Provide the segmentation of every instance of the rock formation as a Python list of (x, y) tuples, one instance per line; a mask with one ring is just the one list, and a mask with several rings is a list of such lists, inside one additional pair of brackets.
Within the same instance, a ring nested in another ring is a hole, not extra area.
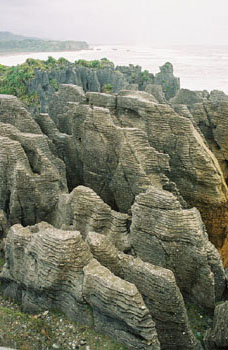
[(223, 350), (227, 348), (228, 346), (228, 326), (227, 328), (228, 320), (228, 301), (225, 302), (216, 306), (214, 316), (213, 324), (212, 329), (209, 329), (206, 334), (205, 339), (205, 344), (206, 350)]
[[(186, 95), (186, 92), (181, 94), (180, 91), (175, 98), (171, 100), (174, 103), (179, 103), (178, 109), (180, 109), (180, 104), (186, 103), (190, 117), (201, 134), (202, 138), (205, 138), (206, 143), (215, 156), (221, 168), (225, 182), (228, 183), (228, 172), (227, 131), (228, 96), (222, 92), (214, 90), (210, 94), (205, 92), (200, 95), (199, 92), (191, 92)], [(201, 206), (200, 210), (210, 236), (211, 241), (219, 248), (223, 258), (226, 267), (228, 263), (227, 251), (228, 243), (226, 236), (227, 234), (228, 214), (227, 205), (225, 203), (218, 206), (213, 204), (207, 213)], [(197, 98), (188, 98), (190, 94), (196, 96)]]
[(93, 258), (88, 246), (84, 241), (78, 231), (61, 231), (45, 223), (41, 223), (34, 226), (24, 228), (20, 225), (14, 225), (7, 236), (6, 253), (7, 260), (2, 273), (2, 279), (4, 294), (17, 299), (21, 302), (24, 310), (37, 312), (52, 307), (63, 311), (73, 320), (79, 320), (86, 325), (94, 325), (97, 330), (105, 331), (120, 341), (125, 343), (132, 349), (159, 350), (160, 347), (155, 326), (149, 311), (135, 285), (117, 277), (110, 271)]
[[(131, 349), (154, 350), (196, 350), (201, 348), (190, 327), (184, 300), (187, 300), (212, 313), (217, 302), (222, 300), (226, 286), (226, 277), (220, 256), (213, 243), (221, 250), (225, 263), (227, 258), (225, 235), (228, 223), (227, 206), (228, 196), (226, 166), (226, 131), (222, 131), (226, 121), (226, 97), (218, 92), (209, 94), (179, 90), (178, 80), (173, 77), (172, 65), (166, 64), (156, 76), (149, 75), (147, 91), (123, 90), (115, 94), (99, 93), (100, 89), (86, 88), (88, 74), (97, 75), (91, 79), (94, 84), (107, 81), (105, 74), (117, 74), (109, 67), (106, 73), (93, 71), (81, 66), (80, 86), (76, 86), (73, 77), (70, 85), (62, 84), (49, 104), (49, 114), (43, 113), (32, 116), (14, 96), (0, 95), (0, 238), (5, 237), (5, 249), (6, 263), (0, 276), (3, 293), (20, 301), (27, 312), (36, 312), (41, 309), (56, 308), (66, 313), (71, 320), (76, 320), (112, 335)], [(139, 68), (130, 67), (119, 71), (116, 85), (136, 84), (133, 80), (142, 76)], [(211, 345), (221, 347), (223, 343), (215, 337), (217, 325), (214, 325), (211, 336), (207, 335), (205, 341), (209, 350)], [(168, 92), (158, 84), (164, 75), (172, 88)], [(220, 339), (227, 338), (224, 332)]]

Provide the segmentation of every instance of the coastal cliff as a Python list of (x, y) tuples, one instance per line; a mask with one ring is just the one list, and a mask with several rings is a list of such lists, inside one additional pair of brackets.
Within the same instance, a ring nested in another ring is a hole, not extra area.
[[(70, 318), (107, 333), (131, 349), (142, 350), (222, 349), (228, 346), (226, 332), (222, 327), (227, 301), (219, 308), (216, 303), (225, 301), (227, 293), (227, 277), (224, 269), (228, 264), (227, 244), (228, 204), (226, 142), (226, 131), (228, 96), (215, 91), (210, 93), (183, 91), (173, 73), (172, 65), (168, 63), (161, 67), (161, 72), (156, 75), (144, 73), (136, 66), (115, 68), (104, 59), (102, 67), (92, 68), (85, 64), (68, 64), (69, 71), (54, 68), (48, 71), (36, 70), (33, 77), (26, 83), (28, 89), (39, 92), (40, 105), (33, 116), (16, 96), (0, 95), (0, 213), (0, 236), (5, 242), (5, 264), (0, 275), (2, 294), (19, 301), (26, 312), (38, 312), (49, 309), (59, 309)], [(190, 322), (186, 308), (188, 302), (212, 316), (216, 309), (214, 324), (201, 343)], [(58, 79), (58, 90), (50, 90), (50, 80)], [(221, 327), (221, 334), (217, 336), (216, 327)]]

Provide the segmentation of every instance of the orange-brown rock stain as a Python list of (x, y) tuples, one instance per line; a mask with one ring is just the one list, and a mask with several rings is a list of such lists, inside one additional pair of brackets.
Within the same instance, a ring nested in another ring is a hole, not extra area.
[(227, 235), (228, 231), (228, 203), (221, 206), (217, 207), (202, 205), (203, 204), (195, 206), (199, 209), (202, 219), (206, 227), (208, 235), (210, 240), (215, 246), (217, 248), (221, 255), (224, 267), (228, 267), (228, 239)]

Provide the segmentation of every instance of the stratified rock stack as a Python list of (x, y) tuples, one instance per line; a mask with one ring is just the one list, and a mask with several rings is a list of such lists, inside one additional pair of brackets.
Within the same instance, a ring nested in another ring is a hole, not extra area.
[(3, 286), (4, 294), (20, 301), (24, 310), (36, 312), (50, 308), (58, 308), (67, 314), (72, 320), (76, 320), (88, 325), (94, 325), (97, 330), (111, 334), (119, 341), (127, 344), (130, 349), (159, 350), (160, 347), (155, 326), (149, 311), (135, 285), (117, 277), (93, 258), (88, 246), (84, 241), (78, 231), (65, 231), (59, 230), (45, 223), (41, 223), (34, 226), (24, 228), (20, 225), (14, 225), (7, 236), (6, 247), (6, 262), (1, 275)]
[(8, 220), (9, 225), (17, 223), (21, 223), (25, 225), (33, 224), (38, 221), (46, 219), (52, 211), (57, 203), (60, 193), (66, 191), (65, 166), (63, 162), (58, 158), (54, 157), (49, 147), (49, 142), (47, 138), (41, 131), (37, 124), (19, 101), (13, 96), (0, 95), (0, 138), (1, 142), (0, 193), (0, 208), (5, 214)]
[[(228, 195), (225, 172), (221, 158), (216, 159), (217, 155), (199, 121), (201, 108), (209, 108), (214, 118), (216, 93), (209, 95), (205, 93), (181, 91), (174, 97), (179, 88), (179, 83), (173, 76), (172, 65), (166, 64), (158, 75), (150, 78), (152, 83), (147, 89), (155, 93), (149, 94), (143, 91), (124, 90), (115, 95), (92, 92), (84, 93), (81, 87), (63, 84), (55, 95), (50, 105), (50, 114), (39, 114), (33, 118), (16, 98), (0, 95), (0, 179), (0, 237), (6, 236), (6, 263), (0, 276), (4, 294), (20, 300), (25, 310), (35, 312), (41, 309), (58, 308), (67, 314), (69, 318), (90, 325), (111, 335), (134, 350), (197, 350), (201, 348), (191, 329), (185, 307), (184, 299), (189, 300), (204, 309), (213, 312), (217, 301), (221, 301), (226, 285), (225, 274), (219, 253), (208, 239), (207, 230), (212, 241), (223, 249), (227, 224), (227, 205)], [(164, 74), (169, 77), (173, 89), (163, 95), (159, 82)], [(207, 336), (205, 344), (220, 346), (221, 342)], [(218, 105), (224, 106), (224, 96), (219, 95)], [(221, 139), (221, 148), (225, 148), (225, 133)], [(165, 101), (172, 97), (170, 106)]]
[[(199, 131), (210, 149), (213, 153), (221, 168), (225, 182), (228, 183), (228, 168), (227, 164), (228, 158), (227, 137), (228, 137), (227, 131), (228, 121), (227, 117), (228, 111), (228, 96), (223, 93), (223, 92), (215, 90), (210, 93), (204, 91), (202, 92), (186, 90), (182, 90), (170, 101), (175, 104), (174, 108), (180, 110), (185, 103), (188, 112), (188, 116), (193, 122), (195, 126)], [(200, 209), (202, 217), (205, 223), (211, 240), (219, 249), (222, 255), (225, 266), (228, 264), (228, 258), (227, 249), (228, 245), (227, 236), (228, 214), (228, 208), (226, 202), (218, 204), (214, 203), (210, 200), (208, 204), (204, 203), (199, 203), (198, 208)], [(224, 184), (222, 186), (224, 192)]]

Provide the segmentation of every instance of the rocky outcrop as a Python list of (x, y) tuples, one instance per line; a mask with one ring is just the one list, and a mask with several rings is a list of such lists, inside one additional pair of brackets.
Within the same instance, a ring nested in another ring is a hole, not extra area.
[[(7, 216), (8, 224), (22, 223), (24, 225), (33, 224), (40, 220), (46, 219), (56, 205), (60, 193), (66, 191), (65, 170), (64, 163), (57, 158), (55, 158), (49, 148), (48, 139), (42, 134), (40, 129), (31, 116), (23, 107), (16, 98), (2, 95), (0, 101), (0, 105), (2, 109), (0, 115), (0, 129), (1, 151), (0, 159), (1, 164), (0, 171), (0, 208), (3, 212), (3, 216)], [(12, 108), (7, 108), (9, 104)]]
[[(151, 350), (160, 348), (166, 350), (201, 349), (192, 333), (185, 308), (184, 299), (197, 304), (205, 310), (213, 311), (216, 302), (222, 299), (226, 283), (225, 274), (219, 254), (213, 245), (208, 241), (207, 230), (212, 241), (224, 249), (223, 243), (227, 225), (227, 186), (223, 171), (197, 118), (216, 118), (219, 106), (225, 106), (226, 102), (213, 103), (197, 92), (200, 102), (184, 105), (177, 101), (175, 105), (167, 104), (159, 86), (155, 89), (151, 88), (149, 94), (144, 91), (124, 90), (116, 94), (102, 94), (96, 91), (84, 93), (81, 86), (62, 84), (50, 104), (50, 115), (43, 113), (32, 117), (15, 97), (0, 96), (0, 191), (0, 237), (6, 237), (6, 263), (0, 277), (5, 294), (21, 301), (25, 310), (37, 312), (41, 308), (56, 308), (66, 312), (69, 318), (85, 323), (114, 336), (133, 349)], [(171, 68), (167, 66), (162, 72), (171, 78)], [(207, 108), (207, 114), (200, 115), (201, 108)], [(221, 137), (221, 147), (225, 147), (225, 138)]]
[(170, 62), (166, 62), (163, 66), (160, 67), (160, 72), (155, 75), (154, 82), (157, 85), (161, 85), (166, 98), (168, 100), (172, 97), (174, 97), (177, 93), (180, 88), (180, 79), (173, 76), (173, 67), (171, 63)]
[(37, 312), (49, 308), (57, 308), (63, 311), (73, 320), (79, 320), (85, 324), (94, 325), (96, 329), (110, 334), (121, 342), (126, 343), (130, 349), (155, 350), (160, 349), (154, 322), (140, 294), (134, 285), (115, 276), (106, 268), (93, 259), (90, 250), (78, 231), (61, 231), (45, 223), (41, 223), (34, 226), (25, 228), (19, 225), (13, 226), (8, 234), (6, 244), (6, 263), (1, 274), (4, 294), (17, 299), (21, 302), (24, 310)]
[(171, 271), (160, 267), (143, 262), (140, 258), (136, 258), (119, 252), (112, 244), (108, 238), (103, 235), (92, 232), (87, 235), (87, 241), (94, 256), (101, 264), (109, 268), (111, 271), (125, 280), (135, 284), (137, 288), (143, 297), (144, 301), (148, 308), (156, 325), (158, 336), (162, 349), (196, 349), (198, 345), (190, 329), (184, 304), (182, 296), (178, 288), (174, 277)]
[(145, 93), (146, 92), (154, 96), (157, 102), (163, 104), (163, 103), (167, 103), (167, 101), (166, 99), (161, 85), (149, 84), (147, 84), (145, 89)]
[[(83, 181), (82, 184), (91, 188), (107, 203), (113, 208), (125, 212), (129, 210), (134, 200), (135, 196), (146, 189), (148, 185), (155, 183), (160, 187), (169, 181), (165, 174), (169, 167), (168, 156), (157, 151), (149, 145), (146, 133), (134, 127), (119, 128), (119, 123), (115, 115), (111, 115), (108, 109), (80, 104), (70, 103), (65, 114), (59, 114), (53, 110), (52, 115), (58, 115), (57, 125), (62, 133), (72, 134), (74, 152), (78, 155), (77, 166), (81, 165), (81, 170), (77, 172), (82, 174)], [(153, 102), (153, 96), (149, 97)], [(106, 97), (102, 97), (104, 102)]]
[(194, 298), (201, 306), (213, 309), (215, 305), (215, 301), (220, 299), (225, 287), (225, 276), (218, 252), (208, 241), (204, 226), (200, 218), (199, 212), (195, 209), (182, 209), (180, 204), (177, 200), (171, 193), (150, 188), (147, 192), (136, 197), (136, 200), (132, 208), (132, 223), (130, 231), (130, 239), (135, 251), (143, 260), (155, 265), (164, 267), (172, 270), (176, 278), (178, 285), (183, 293), (191, 298)]
[[(228, 224), (227, 211), (227, 189), (223, 174), (216, 159), (209, 149), (203, 134), (194, 115), (192, 116), (188, 109), (182, 105), (175, 105), (175, 110), (166, 104), (158, 104), (153, 96), (144, 92), (132, 91), (122, 91), (117, 97), (108, 94), (86, 93), (89, 106), (84, 104), (85, 97), (81, 90), (79, 95), (75, 91), (74, 102), (66, 104), (70, 99), (67, 92), (70, 87), (74, 91), (73, 87), (62, 86), (50, 108), (52, 117), (56, 122), (61, 133), (68, 134), (71, 139), (67, 147), (71, 149), (70, 153), (75, 155), (67, 165), (67, 176), (70, 189), (74, 188), (73, 184), (83, 184), (95, 190), (112, 208), (127, 212), (134, 201), (135, 196), (151, 185), (154, 185), (170, 189), (175, 183), (182, 196), (189, 206), (196, 206), (200, 211), (212, 241), (216, 246), (221, 248), (224, 244), (226, 228)], [(92, 153), (95, 146), (96, 152)], [(64, 157), (69, 160), (69, 155)], [(172, 190), (177, 194), (177, 189)], [(111, 114), (106, 108), (110, 108)], [(59, 110), (58, 104), (62, 106)], [(97, 166), (93, 165), (95, 160)]]
[(31, 110), (35, 110), (44, 113), (48, 112), (48, 106), (59, 84), (74, 84), (82, 87), (85, 92), (104, 92), (107, 88), (113, 93), (117, 93), (125, 88), (136, 89), (142, 91), (146, 90), (157, 98), (160, 104), (164, 102), (164, 93), (167, 98), (174, 96), (179, 88), (179, 79), (174, 77), (172, 65), (167, 63), (159, 69), (162, 71), (155, 76), (146, 70), (144, 72), (141, 67), (132, 65), (126, 66), (120, 66), (114, 67), (114, 64), (106, 59), (94, 62), (99, 64), (92, 67), (87, 61), (80, 60), (74, 64), (66, 61), (59, 63), (53, 63), (47, 70), (35, 68), (34, 72), (34, 76), (26, 81), (26, 87), (30, 95), (35, 94), (40, 106), (31, 106)]
[(187, 111), (181, 111), (181, 115), (176, 113), (170, 106), (155, 104), (145, 95), (142, 97), (139, 93), (130, 91), (128, 92), (121, 92), (117, 98), (117, 105), (118, 119), (122, 126), (129, 127), (136, 126), (147, 133), (150, 146), (161, 152), (169, 155), (170, 174), (168, 175), (171, 181), (175, 182), (181, 194), (190, 206), (196, 206), (200, 211), (211, 239), (217, 247), (221, 247), (224, 243), (226, 229), (228, 224), (227, 215), (227, 188), (224, 177), (217, 160), (205, 141), (202, 133), (198, 132), (191, 118), (187, 115)]
[(120, 213), (113, 210), (93, 191), (89, 188), (82, 186), (78, 186), (69, 194), (60, 195), (58, 205), (53, 213), (52, 222), (56, 227), (63, 228), (69, 227), (68, 228), (80, 231), (84, 240), (90, 231), (94, 231), (106, 235), (111, 242), (121, 251), (129, 251), (130, 247), (128, 235), (129, 231), (130, 217), (126, 214)]
[(176, 104), (180, 104), (191, 105), (195, 103), (199, 103), (203, 101), (203, 96), (199, 93), (196, 91), (194, 91), (186, 89), (180, 89), (175, 96), (169, 100), (169, 102), (175, 105)]
[(205, 346), (206, 350), (223, 350), (227, 348), (228, 346), (228, 326), (227, 328), (228, 320), (228, 301), (225, 302), (216, 306), (215, 311), (212, 328), (207, 331), (204, 341), (205, 341)]

